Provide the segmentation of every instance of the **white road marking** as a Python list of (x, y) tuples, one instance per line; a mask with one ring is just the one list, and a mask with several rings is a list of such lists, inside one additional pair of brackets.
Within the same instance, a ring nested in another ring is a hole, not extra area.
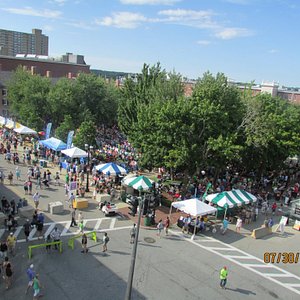
[(56, 223), (46, 223), (45, 225), (44, 223), (44, 227), (46, 225), (50, 225), (44, 235), (46, 237), (52, 232), (56, 225)]
[(95, 231), (99, 230), (100, 224), (101, 226), (102, 219), (99, 219), (96, 224), (94, 228), (94, 230), (97, 230)]
[(21, 231), (23, 227), (22, 226), (20, 226), (18, 227), (17, 228), (15, 232), (14, 235), (17, 239), (17, 237)]
[(65, 225), (63, 230), (61, 234), (63, 237), (65, 235), (70, 228), (71, 222), (72, 221), (68, 221)]
[[(84, 227), (86, 227), (86, 224), (89, 223), (94, 222), (95, 225), (94, 225), (93, 229), (89, 230), (90, 231), (102, 232), (119, 230), (131, 228), (133, 226), (115, 227), (115, 226), (117, 218), (113, 218), (106, 217), (102, 218), (92, 219), (87, 219), (83, 221)], [(70, 228), (71, 221), (61, 221), (57, 222), (52, 222), (44, 223), (44, 228), (48, 227), (43, 235), (46, 236), (51, 233), (58, 224), (63, 226), (64, 227), (62, 231), (61, 236), (62, 237), (72, 236), (80, 234), (79, 230), (72, 232), (68, 232)], [(30, 233), (29, 238), (30, 241), (34, 241), (38, 239), (38, 238), (33, 236), (36, 234), (36, 228), (33, 228)], [(103, 220), (110, 220), (109, 226), (107, 223), (107, 228), (100, 229), (100, 225), (101, 225)], [(21, 232), (23, 227), (21, 226), (20, 226), (16, 228), (15, 235), (17, 239)], [(26, 242), (26, 240), (24, 239), (18, 239), (17, 242), (19, 243)], [(0, 237), (4, 234), (5, 230), (1, 229), (0, 232)]]
[(113, 229), (114, 227), (116, 222), (116, 218), (115, 218), (111, 220), (110, 227), (108, 228)]
[[(217, 242), (222, 245), (226, 247), (225, 249), (220, 247), (212, 247), (201, 245), (202, 239), (196, 240), (192, 240), (183, 236), (181, 232), (170, 230), (169, 231), (173, 234), (177, 235), (186, 241), (191, 243), (198, 247), (213, 253), (236, 264), (261, 276), (299, 295), (300, 295), (300, 290), (297, 290), (298, 284), (284, 283), (279, 280), (280, 277), (293, 278), (293, 281), (298, 280), (300, 286), (300, 277), (297, 276), (274, 265), (265, 264), (263, 260), (251, 255), (244, 251), (210, 237), (204, 237), (207, 239)], [(238, 252), (248, 257), (259, 262), (261, 267), (264, 267), (278, 271), (280, 273), (267, 273), (260, 270), (255, 269), (256, 267), (261, 268), (257, 265), (244, 263), (237, 260), (233, 257), (231, 255), (227, 255), (223, 253), (217, 252), (220, 250), (226, 250), (230, 250)]]

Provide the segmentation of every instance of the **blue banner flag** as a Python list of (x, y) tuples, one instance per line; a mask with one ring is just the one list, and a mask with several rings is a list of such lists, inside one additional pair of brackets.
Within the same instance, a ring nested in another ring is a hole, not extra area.
[(49, 139), (50, 138), (50, 134), (52, 125), (52, 123), (48, 123), (46, 127), (46, 130), (45, 139)]
[(67, 139), (67, 149), (70, 149), (71, 148), (74, 132), (75, 131), (69, 131)]

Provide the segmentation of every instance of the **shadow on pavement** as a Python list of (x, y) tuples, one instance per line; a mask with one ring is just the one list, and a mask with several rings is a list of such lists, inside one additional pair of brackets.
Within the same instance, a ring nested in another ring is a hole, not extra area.
[(245, 289), (237, 288), (236, 289), (226, 288), (226, 290), (230, 290), (231, 291), (240, 293), (246, 295), (255, 295), (257, 294), (253, 292)]

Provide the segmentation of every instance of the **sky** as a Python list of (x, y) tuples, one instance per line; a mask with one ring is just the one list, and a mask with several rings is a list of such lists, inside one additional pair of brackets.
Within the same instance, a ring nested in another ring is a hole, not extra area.
[(197, 79), (209, 70), (213, 75), (222, 71), (229, 79), (241, 82), (277, 82), (281, 85), (300, 87), (300, 58), (300, 41), (299, 37), (300, 19), (300, 0), (294, 0), (48, 0), (0, 0), (0, 28), (3, 29), (31, 33), (33, 28), (41, 29), (49, 38), (49, 56), (58, 57), (68, 52), (84, 55), (86, 63), (94, 69), (129, 72), (140, 72), (144, 63), (152, 65), (159, 62), (166, 71), (179, 73), (183, 76), (192, 79)]

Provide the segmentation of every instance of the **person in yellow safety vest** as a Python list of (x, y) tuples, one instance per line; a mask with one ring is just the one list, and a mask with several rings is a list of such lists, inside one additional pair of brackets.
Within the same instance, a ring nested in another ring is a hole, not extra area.
[(226, 287), (228, 273), (227, 268), (225, 265), (221, 270), (220, 273), (220, 287), (224, 289), (226, 289), (226, 288), (225, 285)]

